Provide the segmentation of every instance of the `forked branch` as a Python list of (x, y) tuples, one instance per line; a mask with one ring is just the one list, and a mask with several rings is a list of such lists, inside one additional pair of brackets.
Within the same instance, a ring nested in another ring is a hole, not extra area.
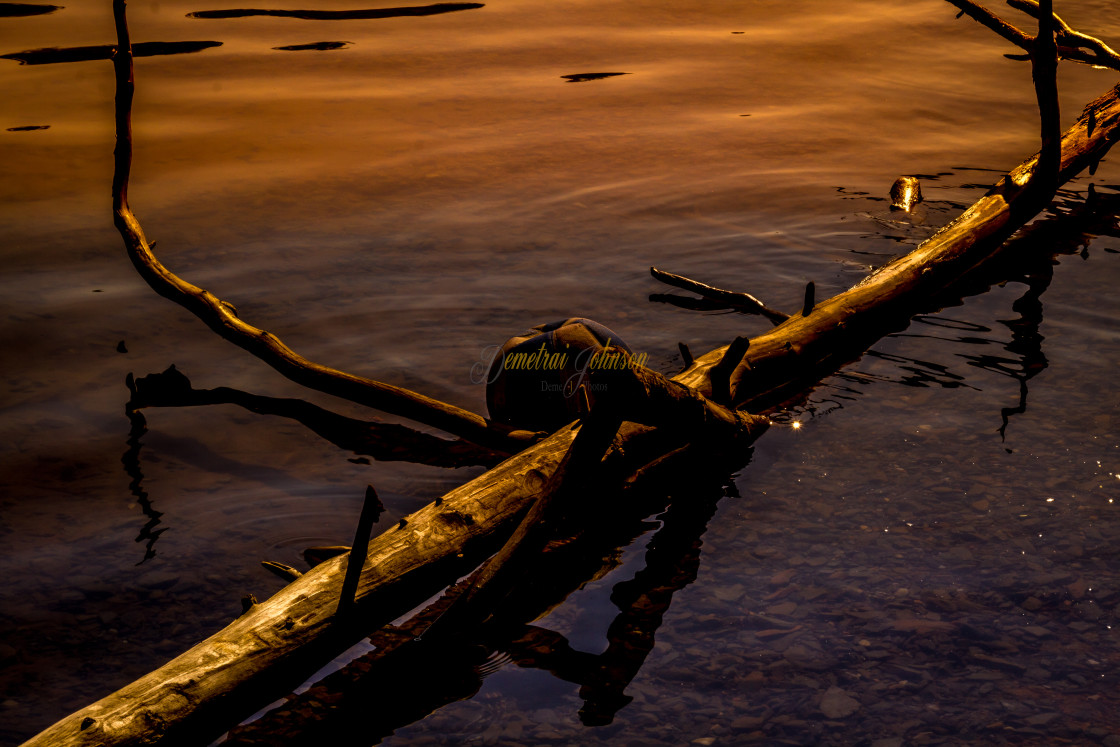
[[(1050, 12), (1055, 23), (1057, 50), (1061, 58), (1086, 64), (1120, 70), (1120, 55), (1099, 39), (1074, 30), (1056, 14)], [(1030, 54), (1034, 38), (972, 0), (945, 0), (961, 10), (962, 14), (967, 15)], [(1041, 12), (1039, 3), (1034, 0), (1007, 0), (1007, 4), (1038, 19)]]

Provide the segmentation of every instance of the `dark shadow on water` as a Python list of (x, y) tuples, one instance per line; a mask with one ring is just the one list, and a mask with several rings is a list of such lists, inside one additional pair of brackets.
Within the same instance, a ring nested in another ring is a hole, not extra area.
[(192, 407), (212, 405), (233, 404), (258, 414), (278, 416), (294, 420), (341, 449), (382, 461), (403, 461), (449, 468), (478, 465), (491, 466), (502, 460), (504, 455), (462, 440), (447, 440), (397, 424), (366, 421), (343, 416), (302, 400), (261, 396), (226, 387), (211, 389), (194, 389), (189, 379), (173, 365), (162, 373), (145, 376), (136, 380), (131, 406), (136, 409), (151, 407)]
[[(147, 519), (135, 541), (145, 543), (145, 555), (136, 565), (140, 565), (156, 556), (155, 545), (161, 535), (168, 527), (155, 529), (161, 522), (162, 512), (155, 510), (149, 498), (147, 491), (143, 489), (142, 484), (144, 477), (140, 464), (140, 458), (142, 446), (141, 438), (147, 431), (146, 420), (131, 401), (125, 406), (125, 411), (130, 423), (129, 435), (126, 442), (128, 447), (120, 459), (130, 480), (128, 487)], [(131, 390), (133, 384), (131, 374), (127, 380)]]
[(320, 42), (273, 47), (273, 49), (279, 51), (324, 51), (342, 49), (348, 46), (352, 42), (344, 41), (322, 41)]
[(0, 3), (0, 17), (25, 17), (43, 15), (52, 13), (63, 8), (63, 6), (21, 3)]
[(22, 126), (7, 128), (7, 132), (20, 132), (44, 130), (49, 129), (51, 125), (31, 125), (27, 126)]
[(571, 74), (559, 76), (569, 82), (583, 82), (608, 78), (618, 76), (627, 75), (630, 73), (622, 72), (602, 72), (598, 73)]
[[(999, 346), (1008, 354), (956, 352), (951, 357), (964, 360), (968, 366), (1017, 380), (1018, 396), (1016, 404), (1000, 408), (1001, 423), (997, 431), (1004, 440), (1012, 416), (1027, 412), (1028, 382), (1047, 368), (1048, 361), (1043, 349), (1044, 337), (1039, 330), (1043, 321), (1042, 297), (1052, 281), (1057, 256), (1079, 254), (1086, 257), (1091, 240), (1100, 235), (1116, 236), (1120, 194), (1101, 194), (1092, 188), (1087, 199), (1069, 191), (1059, 192), (1059, 200), (1046, 216), (1027, 227), (1008, 242), (1008, 247), (981, 278), (968, 287), (947, 292), (940, 303), (945, 307), (958, 306), (961, 298), (981, 293), (996, 282), (1022, 283), (1028, 288), (1010, 307), (1019, 317), (997, 320), (1011, 332), (1009, 341), (990, 335), (992, 328), (975, 322), (931, 314), (914, 316), (910, 331), (895, 333), (890, 338), (918, 338), (943, 341), (955, 346)], [(897, 363), (900, 375), (866, 372), (855, 366), (831, 376), (808, 402), (797, 409), (819, 416), (843, 406), (842, 401), (862, 397), (861, 384), (888, 383), (916, 386), (964, 387), (976, 390), (965, 372), (955, 371), (950, 364), (919, 360), (905, 355), (868, 350), (866, 357)], [(913, 331), (923, 326), (947, 331), (942, 334)]]
[[(522, 580), (483, 625), (449, 636), (425, 635), (464, 588), (466, 581), (447, 590), (444, 596), (397, 627), (385, 627), (369, 639), (378, 649), (353, 661), (255, 721), (230, 731), (225, 745), (296, 744), (375, 745), (399, 729), (419, 721), (448, 704), (475, 696), (485, 677), (510, 664), (544, 671), (579, 687), (581, 722), (587, 726), (608, 726), (631, 699), (625, 692), (655, 647), (655, 635), (676, 593), (696, 580), (704, 532), (726, 492), (728, 465), (705, 464), (651, 477), (649, 493), (628, 497), (623, 507), (590, 528), (585, 516), (574, 537), (557, 540), (521, 573)], [(657, 530), (646, 549), (644, 566), (632, 578), (615, 584), (610, 599), (618, 610), (606, 633), (608, 647), (599, 655), (576, 650), (562, 634), (534, 623), (583, 586), (616, 569), (624, 549), (652, 528)], [(662, 510), (672, 494), (672, 506), (653, 521), (644, 518), (656, 504)]]
[(266, 9), (231, 9), (190, 12), (187, 17), (203, 19), (223, 19), (264, 16), (292, 18), (310, 20), (359, 20), (401, 17), (427, 16), (485, 7), (480, 3), (440, 3), (431, 5), (357, 10), (288, 10)]
[[(33, 65), (78, 62), (112, 59), (116, 45), (97, 45), (65, 48), (42, 48), (0, 55), (0, 59), (9, 59), (18, 61), (22, 65)], [(132, 45), (133, 55), (137, 57), (144, 57), (194, 53), (210, 48), (221, 46), (222, 42), (214, 41), (182, 41), (180, 42), (143, 42)]]

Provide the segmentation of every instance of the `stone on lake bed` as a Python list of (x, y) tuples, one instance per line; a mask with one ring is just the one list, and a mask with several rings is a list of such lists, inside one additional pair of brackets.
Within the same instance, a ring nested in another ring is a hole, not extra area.
[(828, 718), (833, 719), (844, 718), (851, 715), (860, 709), (861, 704), (841, 688), (834, 686), (828, 689), (821, 698), (820, 711)]

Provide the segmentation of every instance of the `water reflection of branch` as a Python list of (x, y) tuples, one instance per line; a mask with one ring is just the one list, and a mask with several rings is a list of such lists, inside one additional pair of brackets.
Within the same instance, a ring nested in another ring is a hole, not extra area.
[[(145, 554), (137, 566), (156, 556), (155, 544), (159, 537), (168, 528), (154, 529), (161, 522), (162, 512), (155, 510), (150, 501), (147, 492), (142, 488), (143, 474), (140, 466), (141, 438), (147, 431), (146, 420), (131, 401), (124, 408), (130, 423), (130, 429), (127, 441), (128, 447), (121, 459), (126, 473), (130, 478), (129, 488), (148, 521), (142, 528), (135, 541), (146, 543)], [(128, 382), (131, 390), (133, 382), (130, 374)]]
[(1012, 338), (1005, 346), (1006, 350), (1018, 356), (1014, 359), (992, 356), (961, 356), (974, 366), (1013, 378), (1019, 383), (1019, 399), (1016, 406), (1001, 408), (1002, 423), (998, 431), (1004, 441), (1011, 415), (1026, 413), (1029, 381), (1048, 366), (1048, 361), (1042, 349), (1043, 336), (1040, 331), (1043, 315), (1042, 295), (1049, 286), (1053, 276), (1053, 265), (1048, 262), (1039, 265), (1037, 271), (1026, 276), (1029, 284), (1028, 292), (1012, 304), (1012, 309), (1020, 313), (1019, 319), (1000, 321), (1011, 330)]
[[(624, 511), (584, 524), (578, 537), (557, 541), (525, 568), (524, 578), (484, 625), (456, 636), (423, 636), (470, 583), (465, 580), (400, 626), (384, 628), (370, 639), (378, 649), (357, 659), (259, 719), (231, 730), (225, 744), (231, 746), (278, 742), (346, 745), (371, 744), (451, 703), (472, 697), (480, 689), (483, 678), (507, 662), (548, 671), (563, 680), (580, 685), (581, 719), (586, 725), (606, 725), (631, 699), (624, 693), (654, 647), (654, 636), (675, 593), (696, 579), (702, 538), (723, 489), (720, 478), (728, 474), (727, 465), (708, 465), (679, 471), (694, 483), (686, 487), (662, 474), (647, 473), (643, 498)], [(620, 611), (607, 629), (608, 649), (597, 655), (575, 650), (561, 634), (530, 622), (548, 613), (576, 590), (616, 568), (623, 548), (657, 524), (638, 517), (656, 495), (663, 506), (667, 491), (674, 494), (672, 508), (662, 515), (660, 528), (648, 545), (643, 570), (615, 586), (610, 598)], [(697, 474), (710, 476), (711, 481), (698, 488), (694, 482)]]
[(633, 700), (623, 692), (643, 666), (655, 643), (655, 634), (676, 593), (696, 580), (700, 559), (701, 539), (715, 511), (716, 501), (705, 497), (689, 501), (675, 501), (662, 519), (663, 525), (650, 542), (645, 558), (646, 566), (631, 579), (617, 584), (612, 591), (611, 600), (620, 610), (607, 631), (608, 647), (598, 656), (575, 651), (561, 635), (544, 628), (527, 625), (526, 634), (511, 643), (510, 656), (519, 666), (546, 669), (560, 678), (581, 685), (579, 695), (585, 701), (579, 715), (585, 726), (610, 725), (616, 713)]
[[(999, 321), (1011, 331), (1011, 339), (1006, 342), (982, 335), (991, 331), (988, 327), (968, 321), (937, 316), (921, 315), (914, 317), (915, 322), (929, 326), (960, 330), (963, 334), (955, 336), (910, 332), (895, 333), (894, 338), (915, 337), (968, 345), (999, 344), (1015, 357), (984, 354), (956, 353), (971, 366), (1015, 379), (1019, 385), (1018, 401), (1015, 406), (1001, 408), (1000, 438), (1005, 438), (1010, 416), (1026, 412), (1029, 381), (1047, 368), (1048, 361), (1042, 349), (1044, 338), (1040, 331), (1043, 315), (1042, 296), (1052, 281), (1055, 256), (1086, 253), (1094, 237), (1117, 234), (1117, 215), (1120, 210), (1120, 194), (1099, 194), (1093, 187), (1085, 199), (1071, 192), (1062, 193), (1065, 199), (1056, 204), (1050, 217), (1034, 223), (1009, 242), (1010, 248), (975, 282), (951, 289), (940, 299), (943, 306), (958, 305), (961, 298), (982, 293), (997, 282), (1018, 282), (1027, 285), (1027, 291), (1011, 305), (1020, 316), (1016, 319)], [(863, 393), (853, 385), (881, 382), (913, 386), (972, 387), (964, 376), (952, 372), (948, 366), (898, 355), (872, 351), (866, 355), (897, 363), (906, 374), (898, 377), (852, 370), (837, 373), (823, 386), (842, 399), (854, 399)], [(816, 413), (821, 402), (813, 401), (803, 408)]]
[[(111, 59), (118, 48), (114, 45), (89, 46), (58, 48), (42, 48), (1, 55), (0, 59), (18, 60), (21, 65), (51, 64)], [(194, 53), (205, 49), (221, 46), (222, 42), (212, 41), (182, 41), (178, 42), (141, 42), (132, 45), (133, 57), (142, 57)]]
[(23, 17), (49, 14), (61, 9), (62, 6), (24, 3), (0, 3), (0, 17)]
[(223, 19), (259, 16), (284, 17), (311, 20), (362, 20), (412, 16), (427, 16), (485, 7), (480, 3), (439, 3), (425, 6), (411, 6), (392, 8), (353, 10), (289, 10), (267, 9), (230, 9), (190, 12), (187, 17), (205, 19)]
[(194, 389), (189, 379), (173, 365), (162, 373), (149, 375), (136, 380), (132, 405), (137, 408), (152, 407), (188, 407), (223, 404), (234, 404), (257, 414), (274, 415), (297, 421), (321, 437), (342, 449), (383, 461), (405, 461), (442, 467), (458, 467), (474, 465), (490, 466), (502, 460), (502, 455), (462, 440), (450, 441), (397, 424), (364, 421), (340, 415), (300, 399), (266, 397), (226, 387), (211, 389)]

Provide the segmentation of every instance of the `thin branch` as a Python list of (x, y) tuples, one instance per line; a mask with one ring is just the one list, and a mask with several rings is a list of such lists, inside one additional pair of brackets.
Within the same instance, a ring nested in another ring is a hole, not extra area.
[(788, 314), (769, 308), (758, 299), (748, 294), (724, 290), (672, 273), (666, 272), (651, 266), (650, 272), (655, 279), (670, 285), (694, 292), (709, 300), (722, 304), (722, 308), (731, 308), (746, 313), (763, 315), (774, 324), (779, 324), (789, 318)]
[(367, 489), (351, 549), (346, 555), (345, 566), (345, 573), (338, 601), (337, 611), (339, 615), (353, 614), (357, 601), (355, 594), (362, 574), (362, 569), (367, 557), (368, 547), (372, 529), (384, 508), (372, 484)]
[[(1056, 29), (1058, 50), (1061, 57), (1079, 62), (1120, 70), (1120, 55), (1100, 39), (1077, 31), (1054, 12), (1052, 16), (1057, 25)], [(1007, 4), (1038, 19), (1041, 11), (1039, 3), (1035, 0), (1007, 0)]]
[(1025, 50), (1030, 51), (1032, 43), (1032, 37), (1002, 19), (984, 7), (970, 0), (945, 0), (951, 4), (957, 7), (964, 13), (991, 30)]
[[(1057, 24), (1057, 49), (1061, 58), (1077, 62), (1120, 70), (1120, 55), (1099, 39), (1076, 31), (1055, 14), (1054, 18)], [(978, 22), (1029, 53), (1033, 43), (1033, 37), (1009, 23), (972, 0), (945, 0)], [(1033, 0), (1007, 0), (1008, 5), (1037, 18), (1040, 12), (1038, 3)], [(1029, 59), (1029, 56), (1009, 56), (1015, 59)]]
[(191, 311), (219, 335), (256, 356), (291, 380), (304, 386), (435, 427), (482, 445), (513, 453), (538, 440), (540, 435), (493, 423), (480, 415), (403, 388), (333, 369), (311, 361), (294, 352), (273, 334), (240, 320), (234, 307), (211, 293), (178, 277), (160, 263), (128, 203), (127, 190), (132, 158), (131, 112), (134, 89), (131, 45), (124, 13), (126, 0), (114, 0), (118, 42), (114, 63), (119, 84), (116, 105), (117, 138), (113, 190), (114, 222), (123, 238), (130, 258), (140, 275), (159, 294)]

